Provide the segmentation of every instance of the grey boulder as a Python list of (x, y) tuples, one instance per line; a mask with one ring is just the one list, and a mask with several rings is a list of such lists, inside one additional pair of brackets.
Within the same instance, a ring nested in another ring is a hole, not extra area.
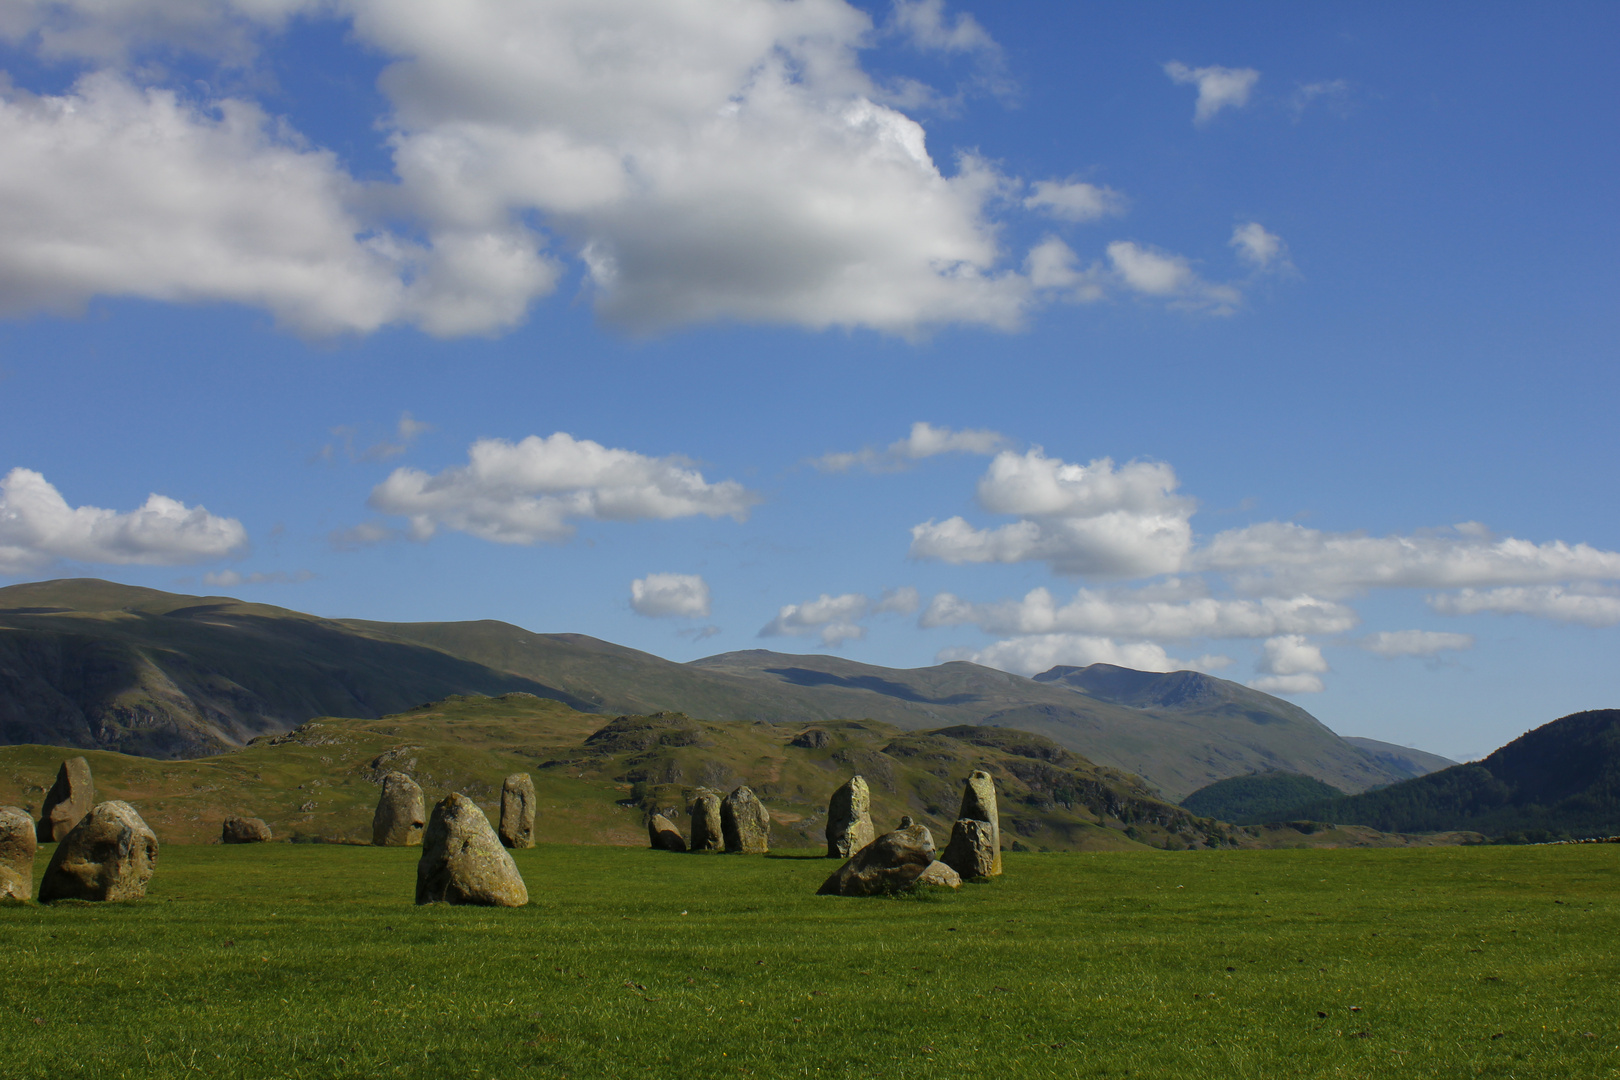
[(828, 810), (828, 819), (825, 832), (828, 857), (848, 858), (873, 841), (876, 833), (870, 817), (870, 794), (868, 785), (862, 776), (856, 775), (836, 790), (830, 798)]
[(32, 898), (33, 868), (37, 847), (35, 822), (24, 809), (0, 806), (0, 900), (7, 899), (27, 901)]
[(502, 789), (499, 837), (507, 848), (524, 849), (535, 847), (534, 835), (536, 794), (532, 777), (527, 773), (517, 773), (506, 777)]
[(422, 843), (425, 816), (425, 801), (421, 789), (413, 779), (398, 771), (391, 771), (384, 776), (380, 795), (373, 821), (373, 846), (416, 846)]
[(688, 808), (691, 825), (690, 851), (719, 851), (724, 849), (720, 792), (700, 787), (694, 794)]
[(271, 828), (260, 818), (231, 817), (222, 822), (221, 842), (225, 844), (244, 844), (269, 842), (274, 838)]
[(739, 786), (724, 799), (721, 806), (721, 822), (726, 852), (750, 854), (765, 854), (769, 849), (770, 813), (747, 786)]
[(653, 849), (677, 852), (684, 852), (688, 849), (686, 842), (672, 822), (662, 814), (654, 814), (648, 819), (649, 844)]
[(53, 784), (46, 795), (36, 835), (37, 841), (44, 843), (61, 841), (92, 809), (94, 802), (94, 788), (90, 768), (86, 759), (81, 756), (63, 761)]
[(416, 904), (438, 903), (514, 907), (528, 903), (527, 889), (509, 852), (503, 847), (485, 814), (470, 797), (454, 792), (436, 805), (424, 834), (417, 875)]
[(997, 872), (997, 854), (993, 829), (989, 822), (963, 818), (954, 823), (950, 840), (940, 859), (964, 878), (990, 877)]
[(158, 843), (154, 833), (130, 804), (118, 800), (98, 804), (61, 840), (42, 877), (38, 898), (43, 904), (59, 900), (122, 901), (142, 899), (153, 874), (158, 853)]
[(821, 895), (868, 896), (900, 892), (914, 887), (922, 876), (936, 866), (934, 841), (926, 826), (914, 825), (882, 835), (858, 852), (828, 878), (817, 892)]

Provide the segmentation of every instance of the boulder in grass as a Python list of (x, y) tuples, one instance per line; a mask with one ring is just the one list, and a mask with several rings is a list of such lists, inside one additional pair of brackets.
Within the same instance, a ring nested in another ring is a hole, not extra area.
[(502, 842), (507, 848), (524, 849), (535, 847), (534, 837), (536, 794), (532, 777), (527, 773), (517, 773), (506, 777), (502, 790), (499, 835)]
[(414, 780), (401, 772), (391, 771), (384, 776), (378, 803), (374, 816), (372, 842), (374, 846), (416, 846), (422, 843), (425, 816), (425, 801), (421, 789)]
[(739, 786), (721, 802), (721, 824), (726, 852), (750, 854), (765, 854), (769, 847), (770, 816), (767, 809), (747, 786)]
[(828, 857), (848, 858), (875, 839), (875, 830), (870, 817), (870, 798), (869, 787), (862, 776), (856, 775), (835, 791), (829, 801), (827, 826), (825, 831)]
[(962, 883), (962, 878), (957, 871), (943, 861), (934, 861), (918, 877), (914, 883), (915, 886), (924, 886), (945, 887), (954, 889), (960, 887)]
[(959, 819), (976, 820), (988, 823), (991, 829), (991, 840), (994, 853), (993, 865), (986, 876), (993, 876), (1002, 874), (1002, 863), (1000, 847), (999, 818), (993, 779), (987, 771), (976, 770), (967, 779), (960, 810), (958, 815)]
[(721, 808), (721, 794), (713, 789), (699, 788), (694, 794), (688, 808), (691, 827), (690, 851), (720, 851), (724, 849)]
[(417, 878), (416, 903), (420, 905), (434, 903), (515, 907), (528, 903), (527, 889), (509, 852), (503, 847), (485, 814), (470, 797), (454, 792), (436, 805), (423, 836)]
[(78, 900), (114, 902), (143, 899), (157, 860), (158, 843), (154, 834), (130, 803), (111, 800), (97, 805), (61, 840), (42, 877), (38, 896), (42, 904), (60, 900)]
[(648, 827), (650, 845), (653, 849), (677, 852), (687, 852), (687, 843), (672, 822), (662, 814), (654, 814), (649, 818)]
[(926, 826), (914, 825), (882, 835), (858, 852), (828, 878), (818, 891), (819, 895), (866, 896), (898, 893), (914, 887), (922, 876), (936, 866), (934, 841)]
[(963, 818), (954, 823), (950, 840), (940, 859), (965, 879), (988, 877), (994, 875), (997, 859), (994, 831), (989, 822)]
[(37, 842), (60, 842), (94, 807), (94, 786), (88, 761), (81, 756), (63, 761), (53, 784), (46, 795), (36, 834)]
[(0, 807), (0, 900), (8, 899), (26, 901), (32, 898), (33, 868), (37, 847), (35, 822), (26, 811), (16, 807)]
[(232, 817), (225, 820), (222, 824), (221, 842), (225, 844), (245, 844), (270, 842), (273, 838), (272, 830), (261, 818)]

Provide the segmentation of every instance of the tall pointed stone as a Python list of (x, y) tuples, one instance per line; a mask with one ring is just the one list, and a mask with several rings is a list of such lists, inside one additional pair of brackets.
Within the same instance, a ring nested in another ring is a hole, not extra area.
[(62, 761), (56, 779), (45, 798), (37, 832), (37, 842), (57, 842), (63, 839), (94, 807), (94, 790), (90, 767), (86, 759), (81, 756)]
[(769, 849), (770, 813), (747, 786), (739, 786), (724, 799), (721, 806), (721, 822), (726, 852), (764, 855)]
[(418, 867), (416, 904), (440, 903), (516, 907), (528, 903), (527, 889), (509, 852), (502, 846), (483, 811), (466, 795), (454, 792), (436, 805), (422, 839), (422, 853)]
[(421, 789), (413, 779), (398, 771), (391, 771), (384, 776), (380, 795), (373, 822), (373, 846), (419, 846), (422, 842), (425, 818), (425, 801)]
[(43, 903), (66, 899), (113, 902), (142, 899), (154, 871), (159, 846), (154, 834), (130, 803), (109, 800), (93, 808), (60, 842), (42, 877), (38, 899)]
[(26, 901), (32, 899), (33, 869), (37, 848), (35, 823), (28, 813), (18, 807), (0, 807), (0, 898)]
[(999, 818), (993, 779), (987, 771), (975, 770), (967, 780), (958, 818), (987, 822), (991, 829), (991, 842), (994, 853), (993, 865), (987, 877), (1002, 874), (1002, 861), (1000, 847)]
[(691, 826), (690, 851), (720, 851), (724, 849), (721, 809), (721, 797), (719, 792), (708, 788), (698, 788), (694, 794), (688, 808)]
[(535, 847), (534, 835), (536, 794), (532, 777), (527, 772), (506, 776), (502, 791), (499, 835), (502, 842), (507, 848), (524, 849)]
[(828, 857), (849, 858), (876, 838), (870, 815), (870, 794), (868, 784), (861, 775), (855, 775), (833, 793), (829, 802), (827, 823), (825, 831)]
[(999, 872), (999, 853), (996, 848), (994, 829), (988, 821), (962, 818), (955, 821), (949, 843), (939, 859), (964, 878), (989, 877)]

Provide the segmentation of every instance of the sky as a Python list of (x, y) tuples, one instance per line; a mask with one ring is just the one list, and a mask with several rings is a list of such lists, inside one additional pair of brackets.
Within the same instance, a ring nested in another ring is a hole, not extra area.
[(1201, 670), (1292, 699), (1336, 730), (1471, 759), (1569, 711), (1620, 706), (1620, 491), (1617, 158), (1620, 10), (1609, 4), (959, 3), (790, 0), (0, 0), (0, 585), (76, 575), (267, 603), (326, 616), (405, 621), (502, 619), (539, 632), (581, 632), (682, 661), (743, 648), (826, 654), (897, 668), (964, 659), (1028, 675), (1062, 663)]

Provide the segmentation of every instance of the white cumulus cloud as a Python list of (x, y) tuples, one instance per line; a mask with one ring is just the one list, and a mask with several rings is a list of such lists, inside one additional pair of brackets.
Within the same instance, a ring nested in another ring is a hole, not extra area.
[(689, 618), (706, 617), (710, 614), (711, 600), (710, 588), (702, 576), (671, 573), (652, 573), (643, 578), (635, 579), (631, 585), (631, 606), (636, 613), (650, 617), (678, 617)]
[(1197, 124), (1206, 123), (1224, 108), (1239, 108), (1247, 104), (1252, 90), (1261, 76), (1257, 70), (1249, 68), (1240, 69), (1215, 66), (1192, 68), (1178, 61), (1172, 61), (1164, 65), (1164, 71), (1176, 84), (1196, 86), (1198, 91), (1194, 119)]
[(1471, 635), (1458, 633), (1415, 630), (1382, 631), (1369, 635), (1359, 642), (1361, 648), (1388, 658), (1403, 656), (1432, 657), (1443, 651), (1460, 651), (1472, 648), (1476, 639)]
[(1057, 633), (1026, 636), (996, 642), (982, 649), (952, 648), (941, 651), (937, 659), (942, 662), (963, 660), (1019, 674), (1033, 675), (1059, 665), (1080, 666), (1103, 663), (1145, 671), (1166, 672), (1181, 670), (1216, 670), (1229, 664), (1230, 658), (1211, 655), (1189, 660), (1172, 658), (1161, 645), (1150, 642), (1116, 642), (1110, 638), (1090, 635)]
[(1326, 689), (1318, 674), (1328, 671), (1329, 667), (1318, 646), (1308, 641), (1302, 634), (1288, 634), (1270, 638), (1262, 644), (1262, 657), (1257, 667), (1264, 675), (1250, 682), (1251, 687), (1270, 693), (1295, 694), (1320, 692)]
[(1258, 269), (1266, 269), (1287, 263), (1287, 248), (1280, 237), (1268, 231), (1257, 222), (1248, 222), (1236, 226), (1229, 242), (1241, 260)]
[(1196, 272), (1187, 257), (1163, 252), (1128, 241), (1116, 241), (1107, 245), (1106, 252), (1115, 276), (1129, 289), (1139, 294), (1168, 301), (1172, 306), (1208, 311), (1217, 314), (1227, 314), (1235, 310), (1243, 300), (1241, 291), (1232, 285), (1207, 281)]
[(1171, 640), (1198, 638), (1260, 638), (1285, 633), (1341, 633), (1359, 622), (1355, 612), (1344, 605), (1307, 596), (1253, 600), (1200, 597), (1184, 600), (1165, 600), (1127, 590), (1100, 591), (1081, 589), (1069, 603), (1060, 605), (1049, 590), (1040, 586), (1019, 599), (983, 604), (969, 603), (949, 593), (936, 594), (919, 620), (923, 628), (971, 624), (990, 634), (1042, 634), (1058, 632)]
[(1124, 213), (1129, 203), (1124, 196), (1111, 188), (1071, 180), (1067, 181), (1040, 181), (1033, 184), (1031, 194), (1022, 201), (1025, 208), (1043, 212), (1059, 219), (1076, 222), (1087, 222)]
[(926, 422), (915, 422), (906, 438), (898, 440), (881, 450), (868, 446), (859, 451), (829, 453), (811, 462), (819, 469), (828, 472), (844, 472), (858, 466), (873, 472), (896, 471), (907, 468), (916, 461), (947, 453), (993, 454), (1007, 441), (1005, 437), (993, 431), (982, 429), (953, 430), (947, 427), (937, 427)]
[(1449, 615), (1468, 615), (1480, 613), (1517, 614), (1596, 627), (1605, 627), (1620, 624), (1620, 589), (1588, 583), (1570, 586), (1556, 585), (1511, 586), (1488, 589), (1464, 588), (1455, 593), (1428, 596), (1425, 601), (1437, 612)]
[(759, 637), (817, 635), (825, 647), (837, 649), (846, 641), (865, 637), (866, 630), (859, 623), (869, 612), (872, 603), (865, 594), (849, 593), (834, 597), (823, 593), (818, 599), (801, 604), (784, 605), (775, 617), (759, 631)]

